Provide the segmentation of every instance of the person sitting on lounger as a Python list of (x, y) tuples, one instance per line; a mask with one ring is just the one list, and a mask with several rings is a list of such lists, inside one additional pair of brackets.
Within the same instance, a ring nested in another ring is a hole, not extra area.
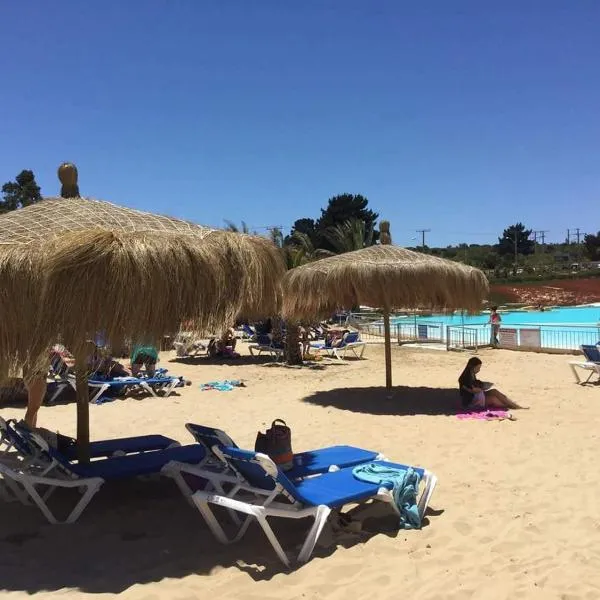
[(224, 358), (236, 358), (240, 356), (235, 350), (237, 340), (233, 328), (228, 328), (218, 340), (214, 338), (210, 340), (207, 351), (209, 356), (213, 358), (221, 357)]
[(334, 328), (330, 327), (327, 331), (325, 339), (325, 343), (327, 347), (338, 347), (340, 346), (345, 335), (351, 331), (346, 328)]
[(481, 368), (482, 362), (478, 357), (471, 357), (459, 378), (459, 390), (464, 408), (477, 409), (497, 408), (502, 409), (518, 409), (525, 408), (512, 401), (506, 396), (496, 389), (492, 388), (486, 389), (487, 385), (476, 378)]
[(131, 357), (131, 372), (132, 376), (137, 377), (142, 367), (145, 367), (147, 376), (150, 377), (154, 377), (156, 370), (156, 364), (158, 361), (158, 351), (154, 346), (140, 345), (133, 346)]

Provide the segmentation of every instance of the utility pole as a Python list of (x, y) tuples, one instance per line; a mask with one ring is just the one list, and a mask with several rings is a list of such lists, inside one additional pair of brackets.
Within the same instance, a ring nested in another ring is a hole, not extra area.
[(540, 234), (541, 238), (541, 242), (542, 246), (545, 245), (545, 234), (550, 232), (548, 231), (550, 230), (542, 230), (538, 232), (536, 232)]
[(420, 229), (415, 231), (418, 233), (421, 233), (422, 237), (422, 244), (423, 252), (425, 249), (425, 233), (427, 233), (431, 231), (431, 229)]

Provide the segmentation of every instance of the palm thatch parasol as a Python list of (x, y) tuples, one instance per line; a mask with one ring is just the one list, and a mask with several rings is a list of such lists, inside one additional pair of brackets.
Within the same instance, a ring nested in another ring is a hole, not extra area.
[[(37, 204), (0, 216), (0, 377), (8, 377), (9, 371), (43, 362), (49, 346), (59, 338), (71, 349), (80, 365), (84, 364), (86, 341), (101, 331), (108, 340), (130, 339), (142, 342), (153, 342), (168, 333), (176, 331), (183, 320), (190, 321), (199, 329), (215, 328), (232, 321), (241, 310), (258, 307), (266, 314), (276, 313), (279, 305), (279, 287), (284, 268), (279, 251), (265, 238), (209, 229), (189, 222), (126, 208), (106, 202), (78, 197), (46, 199)], [(89, 440), (87, 382), (78, 377), (78, 439), (84, 448)], [(63, 169), (61, 178), (65, 195), (77, 190), (76, 173)]]
[(478, 310), (488, 293), (488, 283), (484, 274), (478, 269), (437, 257), (416, 252), (392, 245), (377, 245), (313, 262), (288, 271), (283, 280), (283, 313), (286, 318), (307, 319), (330, 315), (337, 309), (365, 305), (382, 308), (385, 329), (386, 387), (391, 389), (391, 351), (389, 314), (392, 309), (425, 307), (444, 310), (461, 308), (473, 311)]

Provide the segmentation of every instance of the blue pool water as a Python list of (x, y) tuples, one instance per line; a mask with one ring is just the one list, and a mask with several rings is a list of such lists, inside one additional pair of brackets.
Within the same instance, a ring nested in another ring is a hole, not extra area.
[[(577, 307), (567, 307), (537, 311), (522, 311), (500, 312), (503, 328), (516, 330), (516, 345), (527, 345), (526, 340), (531, 344), (531, 331), (537, 330), (537, 347), (575, 350), (583, 344), (596, 344), (600, 339), (600, 304)], [(392, 317), (391, 322), (398, 335), (407, 339), (414, 338), (453, 343), (466, 340), (471, 344), (489, 344), (491, 332), (489, 324), (489, 313), (471, 316), (456, 313), (452, 315), (435, 315), (428, 317), (400, 316)], [(503, 334), (501, 329), (500, 340), (502, 345)], [(374, 327), (383, 327), (378, 322)], [(512, 335), (507, 331), (506, 336)]]
[[(500, 312), (502, 320), (502, 325), (555, 325), (596, 326), (600, 321), (600, 305), (577, 307), (564, 307), (542, 311), (528, 311)], [(460, 314), (448, 315), (436, 315), (429, 317), (419, 317), (416, 322), (423, 323), (442, 323), (446, 325), (479, 325), (486, 324), (489, 320), (489, 313), (470, 316), (465, 314), (463, 318)], [(414, 317), (395, 317), (390, 321), (397, 323), (408, 320), (414, 321)]]

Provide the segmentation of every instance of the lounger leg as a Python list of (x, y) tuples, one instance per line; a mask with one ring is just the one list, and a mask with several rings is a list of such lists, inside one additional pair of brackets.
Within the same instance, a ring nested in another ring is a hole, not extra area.
[[(101, 485), (101, 481), (95, 481), (85, 484), (86, 490), (66, 519), (62, 523), (68, 524), (73, 523), (77, 520), (92, 498), (97, 492)], [(38, 507), (51, 524), (57, 524), (61, 523), (50, 510), (46, 502), (36, 489), (35, 485), (24, 479), (22, 483), (29, 496)], [(53, 492), (56, 486), (51, 486)], [(50, 493), (43, 495), (47, 498)]]
[(90, 400), (90, 403), (95, 403), (104, 393), (104, 392), (108, 390), (110, 386), (109, 384), (105, 383), (97, 388), (98, 390), (93, 396)]
[(321, 505), (317, 507), (314, 523), (309, 532), (298, 556), (298, 562), (307, 562), (312, 554), (315, 546), (322, 532), (324, 526), (332, 510), (327, 506)]
[(430, 500), (437, 483), (437, 478), (434, 474), (430, 473), (426, 473), (425, 478), (425, 488), (419, 500), (418, 505), (419, 514), (422, 520)]
[[(237, 542), (245, 533), (250, 523), (251, 516), (249, 514), (242, 524), (237, 533), (232, 539), (228, 538), (225, 532), (216, 518), (207, 501), (198, 497), (198, 493), (192, 496), (193, 501), (202, 515), (213, 534), (220, 543), (227, 545)], [(239, 518), (237, 518), (238, 524), (239, 522)]]
[(256, 515), (257, 520), (276, 553), (282, 562), (289, 568), (290, 566), (290, 562), (287, 556), (267, 520), (265, 516), (261, 514)]

